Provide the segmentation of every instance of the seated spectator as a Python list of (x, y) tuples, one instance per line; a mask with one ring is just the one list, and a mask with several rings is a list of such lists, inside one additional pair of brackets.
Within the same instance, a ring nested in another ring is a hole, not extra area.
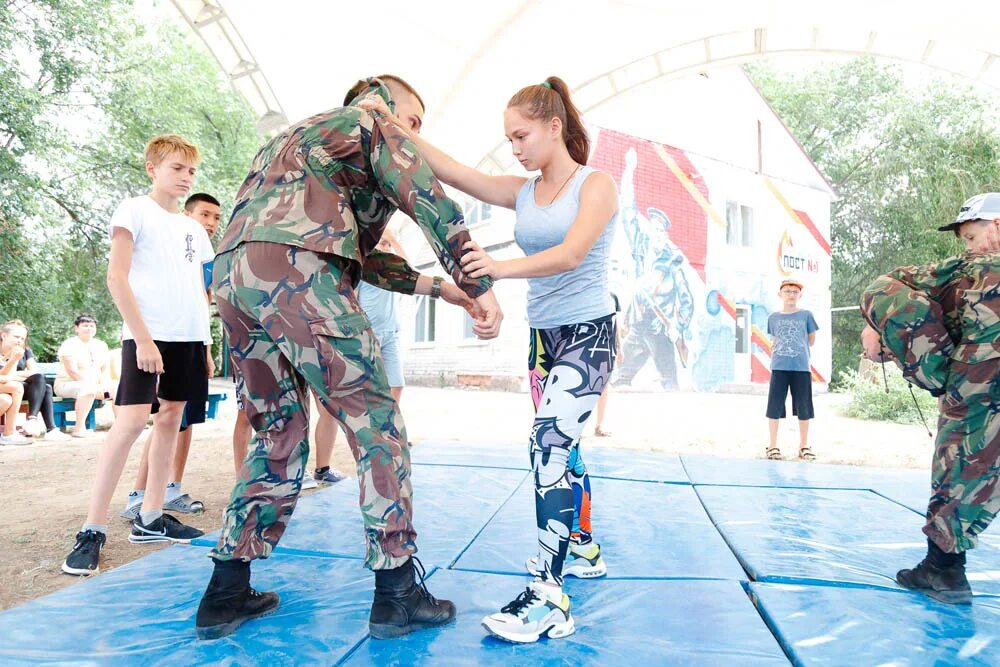
[[(3, 432), (0, 436), (0, 445), (20, 445), (31, 444), (31, 440), (16, 432), (16, 422), (24, 392), (24, 385), (16, 369), (17, 362), (23, 354), (23, 347), (13, 342), (9, 342), (3, 347), (7, 350), (0, 349), (0, 412), (4, 418)], [(4, 329), (13, 322), (18, 321), (11, 321), (4, 325)]]
[(28, 403), (28, 416), (24, 429), (26, 435), (36, 437), (42, 436), (51, 441), (69, 440), (69, 436), (56, 429), (53, 416), (52, 388), (48, 385), (42, 372), (37, 366), (36, 358), (27, 344), (28, 329), (24, 323), (19, 320), (10, 320), (0, 328), (0, 353), (8, 363), (0, 371), (0, 376), (10, 381), (20, 381), (23, 385), (23, 397)]
[[(82, 314), (75, 319), (76, 335), (63, 342), (57, 353), (61, 363), (54, 385), (55, 394), (60, 397), (75, 398), (76, 424), (69, 434), (73, 437), (85, 437), (89, 434), (86, 429), (86, 419), (96, 400), (113, 400), (117, 392), (117, 384), (110, 376), (109, 350), (107, 344), (96, 337), (97, 325), (96, 319), (90, 315)], [(117, 412), (117, 405), (112, 407)]]

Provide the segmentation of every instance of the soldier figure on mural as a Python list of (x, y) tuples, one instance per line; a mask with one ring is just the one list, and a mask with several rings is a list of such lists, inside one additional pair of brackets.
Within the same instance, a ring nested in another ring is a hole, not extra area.
[[(244, 378), (246, 414), (258, 435), (258, 443), (244, 461), (226, 513), (219, 541), (210, 554), (216, 566), (197, 613), (196, 630), (202, 640), (229, 635), (244, 621), (270, 613), (279, 603), (275, 592), (259, 593), (249, 586), (251, 560), (268, 557), (283, 534), (297, 501), (308, 456), (308, 395), (311, 390), (344, 431), (357, 464), (366, 547), (365, 565), (375, 571), (375, 590), (368, 631), (376, 638), (394, 637), (451, 621), (456, 613), (453, 603), (430, 596), (415, 558), (410, 456), (404, 424), (392, 394), (370, 323), (354, 293), (359, 279), (391, 291), (426, 294), (465, 307), (475, 319), (473, 330), (481, 338), (496, 337), (502, 316), (488, 277), (469, 279), (461, 271), (462, 246), (471, 241), (459, 208), (445, 194), (414, 144), (399, 128), (356, 107), (356, 103), (369, 94), (380, 96), (415, 133), (420, 127), (425, 107), (413, 88), (397, 77), (387, 75), (358, 82), (348, 94), (345, 105), (295, 124), (260, 148), (239, 193), (215, 263), (214, 285), (220, 316), (225, 324), (234, 361)], [(456, 285), (417, 274), (402, 258), (375, 249), (390, 216), (399, 208), (416, 221)]]
[(623, 361), (615, 384), (629, 385), (651, 356), (665, 390), (678, 390), (677, 360), (686, 368), (689, 354), (685, 338), (688, 334), (694, 312), (694, 298), (683, 269), (686, 260), (680, 248), (671, 241), (668, 232), (671, 223), (666, 214), (658, 209), (650, 207), (647, 212), (653, 230), (651, 254), (654, 258), (650, 267), (639, 278), (627, 319), (628, 329), (623, 342)]
[(939, 397), (940, 411), (931, 478), (931, 495), (923, 531), (928, 536), (927, 556), (915, 567), (897, 572), (898, 584), (949, 604), (970, 604), (973, 596), (965, 572), (966, 552), (977, 545), (978, 535), (989, 526), (1000, 507), (1000, 382), (1000, 352), (995, 344), (1000, 336), (1000, 233), (1000, 193), (986, 193), (965, 201), (955, 221), (938, 229), (953, 232), (965, 242), (966, 254), (919, 267), (900, 267), (876, 280), (861, 297), (862, 313), (868, 324), (861, 335), (866, 354), (872, 360), (894, 359), (910, 382)]

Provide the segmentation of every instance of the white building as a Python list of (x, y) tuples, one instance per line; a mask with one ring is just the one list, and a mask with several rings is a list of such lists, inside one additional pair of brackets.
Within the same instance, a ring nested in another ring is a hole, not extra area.
[[(592, 139), (591, 165), (614, 176), (622, 196), (616, 224), (612, 281), (623, 310), (618, 323), (632, 329), (624, 344), (625, 358), (619, 369), (618, 384), (640, 389), (692, 389), (708, 391), (767, 382), (771, 342), (765, 332), (768, 314), (779, 307), (778, 286), (782, 277), (793, 276), (805, 284), (801, 306), (813, 312), (820, 326), (812, 356), (814, 382), (827, 384), (831, 368), (830, 296), (830, 186), (742, 71), (734, 68), (673, 80), (663, 79), (611, 99), (586, 116)], [(501, 281), (495, 288), (506, 317), (498, 340), (482, 342), (473, 337), (469, 319), (461, 309), (420, 297), (403, 299), (399, 307), (406, 378), (413, 383), (525, 388), (529, 332), (525, 316), (525, 281)], [(514, 212), (467, 200), (466, 218), (474, 238), (499, 259), (521, 255), (513, 239)], [(443, 273), (415, 225), (405, 224), (400, 236), (415, 266), (426, 273)], [(495, 110), (499, 129), (502, 110)]]

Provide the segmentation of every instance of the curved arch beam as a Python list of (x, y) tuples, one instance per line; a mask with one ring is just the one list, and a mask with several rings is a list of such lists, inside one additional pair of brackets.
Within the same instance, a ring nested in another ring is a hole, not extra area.
[[(723, 66), (738, 65), (776, 55), (796, 54), (850, 56), (873, 56), (914, 63), (951, 73), (996, 88), (1000, 88), (1000, 66), (995, 65), (1000, 54), (948, 44), (931, 39), (897, 35), (871, 30), (822, 30), (816, 27), (766, 27), (713, 35), (668, 47), (588, 79), (573, 89), (574, 99), (583, 114), (613, 98), (664, 77), (674, 78)], [(515, 162), (506, 149), (506, 142), (501, 142), (479, 161), (477, 168), (492, 173), (503, 173), (513, 168)]]

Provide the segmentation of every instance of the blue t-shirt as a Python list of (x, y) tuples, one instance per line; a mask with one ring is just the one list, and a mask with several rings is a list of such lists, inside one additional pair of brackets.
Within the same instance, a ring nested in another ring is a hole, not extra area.
[(793, 313), (774, 312), (768, 317), (767, 332), (772, 338), (773, 343), (771, 365), (771, 370), (796, 371), (810, 371), (810, 359), (809, 334), (818, 330), (818, 326), (811, 312), (807, 310), (800, 310)]

